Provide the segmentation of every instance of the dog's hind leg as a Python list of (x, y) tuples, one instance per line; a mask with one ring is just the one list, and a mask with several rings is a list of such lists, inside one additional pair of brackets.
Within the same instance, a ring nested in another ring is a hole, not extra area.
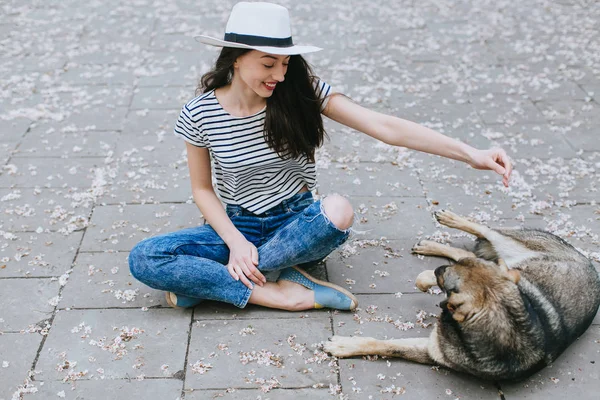
[(462, 258), (471, 257), (476, 257), (475, 254), (466, 250), (445, 245), (432, 241), (426, 240), (422, 240), (414, 246), (411, 250), (414, 253), (422, 255), (435, 256), (439, 256), (447, 258), (452, 260), (457, 261)]
[(488, 250), (489, 255), (497, 255), (498, 258), (502, 258), (509, 268), (517, 264), (526, 259), (534, 257), (539, 254), (525, 247), (522, 242), (488, 227), (474, 222), (468, 221), (467, 219), (447, 210), (442, 210), (434, 213), (435, 217), (440, 223), (449, 227), (458, 229), (474, 235), (481, 239), (487, 239), (493, 248), (494, 253)]
[(333, 336), (329, 341), (324, 344), (324, 350), (329, 353), (339, 358), (366, 355), (375, 355), (393, 357), (398, 357), (424, 364), (434, 364), (435, 361), (430, 357), (428, 348), (430, 343), (430, 338), (424, 338), (396, 339), (390, 340), (379, 340), (368, 337), (355, 337)]
[(483, 225), (470, 221), (465, 218), (447, 210), (439, 210), (434, 213), (435, 219), (441, 224), (453, 228), (458, 229), (463, 231), (474, 235), (479, 238), (486, 238), (486, 234), (488, 234), (491, 229)]

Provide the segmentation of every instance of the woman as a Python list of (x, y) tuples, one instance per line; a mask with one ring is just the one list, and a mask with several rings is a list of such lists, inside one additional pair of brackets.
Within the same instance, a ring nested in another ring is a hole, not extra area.
[[(478, 150), (415, 123), (369, 110), (354, 103), (314, 76), (310, 67), (300, 54), (322, 50), (318, 47), (293, 45), (287, 8), (273, 4), (241, 2), (235, 5), (228, 20), (224, 40), (203, 36), (197, 37), (202, 43), (223, 47), (214, 69), (202, 77), (199, 95), (183, 106), (174, 133), (185, 140), (194, 200), (208, 224), (143, 240), (132, 249), (128, 260), (134, 277), (151, 287), (166, 291), (167, 302), (172, 306), (191, 307), (206, 299), (228, 302), (242, 308), (248, 303), (289, 310), (302, 310), (325, 307), (352, 311), (358, 304), (357, 299), (341, 286), (315, 279), (302, 269), (302, 264), (313, 263), (324, 258), (347, 239), (353, 222), (353, 210), (349, 201), (337, 194), (315, 202), (311, 193), (316, 184), (314, 152), (322, 144), (325, 135), (321, 114), (391, 145), (402, 146), (463, 161), (478, 169), (491, 169), (502, 175), (506, 187), (513, 167), (502, 149)], [(262, 272), (281, 270), (278, 282), (267, 282)], [(215, 179), (221, 201), (214, 190), (211, 174)]]

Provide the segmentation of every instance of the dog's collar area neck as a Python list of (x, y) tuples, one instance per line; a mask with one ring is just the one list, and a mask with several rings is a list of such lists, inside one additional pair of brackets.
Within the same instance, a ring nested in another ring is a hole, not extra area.
[(225, 41), (248, 45), (251, 46), (281, 47), (290, 47), (294, 46), (293, 41), (291, 36), (286, 38), (277, 38), (258, 36), (252, 35), (248, 35), (233, 33), (225, 33), (224, 38)]
[(525, 308), (531, 322), (536, 325), (539, 324), (542, 330), (543, 334), (543, 347), (546, 354), (549, 354), (549, 341), (548, 334), (550, 327), (547, 322), (545, 317), (539, 314), (535, 306), (532, 302), (527, 294), (522, 290), (520, 290), (521, 297), (523, 301)]
[(539, 319), (538, 316), (537, 312), (534, 307), (529, 298), (525, 293), (521, 291), (521, 295), (525, 308), (531, 319)]

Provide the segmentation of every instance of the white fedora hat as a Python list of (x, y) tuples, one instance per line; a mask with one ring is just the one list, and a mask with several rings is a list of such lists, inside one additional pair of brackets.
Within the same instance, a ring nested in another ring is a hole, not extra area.
[(198, 41), (213, 46), (242, 48), (253, 49), (267, 53), (282, 55), (291, 55), (314, 52), (322, 50), (321, 48), (313, 46), (299, 46), (292, 43), (291, 27), (288, 10), (284, 6), (263, 2), (239, 2), (233, 7), (227, 23), (223, 40), (203, 35), (194, 37)]

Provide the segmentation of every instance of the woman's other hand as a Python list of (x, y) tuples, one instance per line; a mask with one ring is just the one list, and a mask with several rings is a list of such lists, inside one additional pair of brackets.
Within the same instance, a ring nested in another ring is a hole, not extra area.
[(244, 238), (240, 238), (230, 245), (230, 255), (228, 264), (226, 266), (232, 277), (236, 280), (241, 280), (248, 288), (252, 289), (253, 287), (251, 281), (261, 286), (266, 282), (266, 279), (262, 273), (256, 268), (258, 265), (258, 252), (256, 247)]

